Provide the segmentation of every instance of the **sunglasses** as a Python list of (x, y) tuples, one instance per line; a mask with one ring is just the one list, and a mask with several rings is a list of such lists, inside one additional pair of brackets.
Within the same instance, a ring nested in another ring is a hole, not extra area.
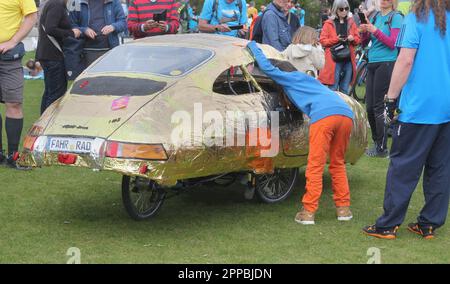
[(342, 12), (345, 10), (345, 11), (349, 11), (350, 8), (348, 7), (344, 7), (346, 8), (339, 8), (339, 11)]

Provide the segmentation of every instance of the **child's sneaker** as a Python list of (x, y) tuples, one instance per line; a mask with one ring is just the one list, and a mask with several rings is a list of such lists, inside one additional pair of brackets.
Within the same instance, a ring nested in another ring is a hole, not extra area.
[(306, 209), (303, 208), (296, 214), (295, 221), (298, 223), (305, 225), (314, 225), (315, 223), (314, 218), (315, 214), (306, 210)]
[(396, 234), (399, 227), (397, 226), (393, 228), (389, 229), (382, 229), (376, 228), (375, 224), (370, 226), (367, 226), (363, 228), (363, 232), (367, 235), (372, 236), (383, 239), (396, 239)]
[(408, 230), (412, 232), (422, 236), (425, 239), (433, 239), (435, 235), (434, 230), (435, 232), (435, 228), (432, 226), (422, 226), (417, 223), (412, 223), (408, 224)]
[(340, 221), (349, 221), (353, 218), (352, 213), (350, 210), (350, 207), (346, 206), (340, 206), (342, 207), (337, 207), (336, 210), (337, 220)]

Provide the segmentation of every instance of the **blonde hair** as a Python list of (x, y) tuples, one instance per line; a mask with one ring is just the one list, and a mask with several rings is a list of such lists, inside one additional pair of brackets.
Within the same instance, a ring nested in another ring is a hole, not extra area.
[(319, 36), (317, 32), (314, 28), (307, 26), (301, 26), (295, 33), (292, 39), (292, 43), (295, 44), (313, 44), (317, 42), (318, 42), (318, 36)]

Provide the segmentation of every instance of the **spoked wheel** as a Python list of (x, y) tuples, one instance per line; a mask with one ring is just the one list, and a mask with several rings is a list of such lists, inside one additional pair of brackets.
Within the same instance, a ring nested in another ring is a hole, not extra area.
[(139, 221), (142, 220), (147, 219), (155, 215), (163, 203), (165, 196), (165, 190), (158, 185), (158, 184), (151, 180), (139, 177), (122, 176), (122, 195), (123, 203), (128, 214), (134, 219)]
[(293, 168), (289, 169), (275, 169), (275, 173), (271, 174), (258, 175), (256, 178), (256, 192), (258, 196), (263, 202), (268, 203), (273, 203), (281, 201), (285, 199), (289, 196), (293, 189), (297, 179), (298, 175), (298, 168)]
[(360, 102), (364, 102), (365, 100), (365, 95), (366, 91), (365, 86), (367, 74), (367, 63), (362, 63), (358, 68), (357, 70), (355, 83), (352, 87), (351, 94), (356, 100)]

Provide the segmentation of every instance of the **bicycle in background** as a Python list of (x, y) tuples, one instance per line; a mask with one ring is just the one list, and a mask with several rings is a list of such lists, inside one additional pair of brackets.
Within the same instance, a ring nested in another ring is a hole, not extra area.
[(361, 102), (365, 102), (365, 95), (366, 91), (365, 86), (367, 74), (368, 55), (368, 51), (369, 47), (359, 47), (356, 52), (357, 64), (356, 63), (357, 70), (355, 83), (350, 87), (350, 95), (354, 97), (357, 101)]

